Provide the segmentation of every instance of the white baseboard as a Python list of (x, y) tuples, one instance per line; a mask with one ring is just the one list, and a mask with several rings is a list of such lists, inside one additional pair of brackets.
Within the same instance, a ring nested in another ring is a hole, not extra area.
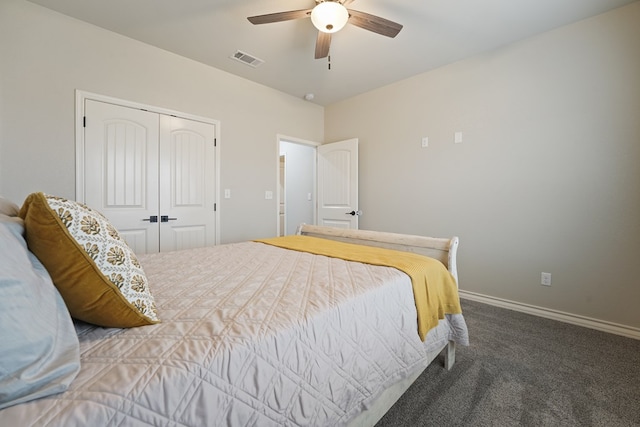
[(605, 321), (586, 317), (522, 303), (462, 290), (458, 290), (461, 298), (480, 302), (541, 317), (581, 326), (618, 335), (640, 340), (640, 328), (636, 328), (628, 326)]

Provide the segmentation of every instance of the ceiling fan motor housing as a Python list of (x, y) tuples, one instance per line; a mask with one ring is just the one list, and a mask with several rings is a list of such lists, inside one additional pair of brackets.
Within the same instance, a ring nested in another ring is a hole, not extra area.
[(337, 32), (345, 26), (349, 18), (349, 13), (343, 5), (336, 1), (324, 1), (317, 4), (313, 9), (311, 13), (311, 19), (314, 26), (320, 31), (331, 33)]

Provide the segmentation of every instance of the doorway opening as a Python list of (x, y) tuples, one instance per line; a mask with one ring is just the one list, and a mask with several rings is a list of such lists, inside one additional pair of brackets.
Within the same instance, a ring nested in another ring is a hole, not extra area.
[(278, 164), (278, 197), (277, 236), (293, 235), (301, 223), (316, 224), (316, 149), (321, 144), (285, 136), (278, 136), (279, 151)]

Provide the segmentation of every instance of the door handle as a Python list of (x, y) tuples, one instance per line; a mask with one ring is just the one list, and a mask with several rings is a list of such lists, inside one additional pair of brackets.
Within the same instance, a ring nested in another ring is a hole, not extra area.
[(161, 222), (166, 222), (170, 221), (177, 220), (177, 218), (170, 218), (166, 215), (162, 215), (164, 216), (161, 216)]
[(142, 219), (142, 221), (149, 221), (151, 223), (157, 223), (158, 221), (158, 216), (151, 216), (148, 218)]
[(358, 216), (362, 215), (362, 211), (358, 210), (359, 211), (352, 210), (354, 211), (348, 212), (347, 211), (346, 215)]

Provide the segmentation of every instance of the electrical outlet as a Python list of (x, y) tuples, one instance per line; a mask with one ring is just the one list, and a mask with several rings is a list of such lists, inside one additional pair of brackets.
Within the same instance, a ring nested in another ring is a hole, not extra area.
[(551, 286), (551, 273), (542, 272), (541, 275), (541, 285), (546, 286)]
[(421, 147), (423, 148), (427, 148), (428, 146), (428, 137), (423, 137), (421, 143)]

